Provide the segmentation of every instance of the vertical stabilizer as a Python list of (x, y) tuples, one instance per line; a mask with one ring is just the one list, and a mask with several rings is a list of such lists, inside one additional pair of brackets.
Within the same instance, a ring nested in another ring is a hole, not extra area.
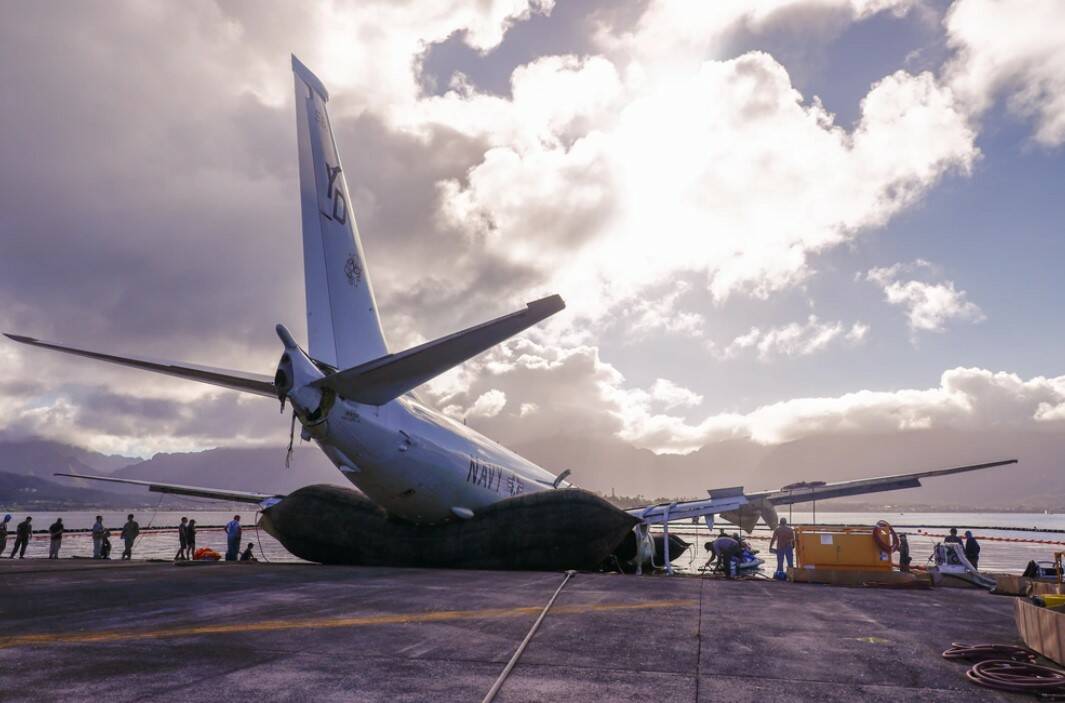
[(304, 263), (309, 350), (312, 357), (341, 369), (349, 368), (386, 355), (388, 350), (381, 327), (368, 269), (351, 206), (351, 200), (327, 112), (328, 93), (319, 79), (293, 55), (292, 60), (295, 82)]

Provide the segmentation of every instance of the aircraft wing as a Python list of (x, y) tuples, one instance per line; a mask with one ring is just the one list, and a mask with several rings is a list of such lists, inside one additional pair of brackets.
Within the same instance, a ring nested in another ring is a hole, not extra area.
[(277, 398), (272, 376), (228, 370), (143, 357), (119, 356), (43, 341), (27, 336), (5, 333), (6, 336), (16, 342), (121, 365), (132, 367), (210, 384), (234, 390)]
[(152, 481), (88, 475), (63, 473), (54, 473), (57, 476), (143, 486), (148, 488), (150, 492), (156, 492), (197, 497), (220, 500), (258, 504), (277, 498), (284, 497), (279, 495), (198, 487), (156, 482)]
[(922, 485), (920, 479), (962, 473), (1017, 463), (1016, 459), (1011, 459), (957, 467), (872, 478), (828, 483), (822, 481), (802, 482), (771, 491), (745, 492), (742, 487), (710, 489), (708, 499), (666, 503), (631, 509), (627, 512), (649, 525), (684, 520), (703, 518), (720, 514), (728, 521), (739, 525), (749, 533), (760, 519), (772, 527), (777, 521), (775, 506), (917, 487)]
[(330, 388), (349, 400), (374, 405), (382, 405), (457, 365), (487, 350), (565, 308), (565, 303), (559, 295), (553, 295), (527, 304), (525, 309), (412, 348), (402, 352), (387, 355), (314, 381), (311, 385), (321, 388)]
[(646, 524), (662, 524), (679, 520), (689, 520), (740, 509), (748, 503), (748, 499), (743, 493), (742, 487), (709, 490), (710, 498), (706, 499), (665, 503), (627, 510), (629, 514), (639, 519)]
[(747, 497), (752, 500), (763, 499), (774, 505), (783, 505), (902, 489), (921, 487), (920, 479), (956, 474), (1017, 463), (1016, 459), (1010, 459), (957, 467), (872, 478), (828, 483), (824, 482), (803, 482), (772, 491), (765, 491), (748, 493)]

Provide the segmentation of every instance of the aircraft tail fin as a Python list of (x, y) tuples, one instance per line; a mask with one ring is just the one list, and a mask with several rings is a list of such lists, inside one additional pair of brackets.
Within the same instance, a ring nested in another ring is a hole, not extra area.
[(563, 309), (566, 305), (560, 296), (554, 295), (527, 304), (525, 309), (395, 354), (391, 354), (358, 366), (315, 380), (311, 385), (321, 388), (330, 388), (343, 397), (357, 402), (375, 405), (382, 405), (455, 366), (479, 354)]
[(351, 199), (327, 111), (328, 93), (321, 81), (293, 55), (292, 61), (295, 83), (305, 284), (308, 332), (308, 352), (314, 358), (338, 368), (349, 368), (388, 354), (388, 347), (381, 326), (364, 253), (352, 210)]

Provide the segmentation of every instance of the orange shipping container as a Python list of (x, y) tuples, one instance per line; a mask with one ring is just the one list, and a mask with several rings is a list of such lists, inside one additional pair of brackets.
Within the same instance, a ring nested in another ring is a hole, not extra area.
[(799, 525), (794, 527), (796, 535), (797, 562), (800, 568), (817, 568), (879, 570), (888, 571), (892, 569), (891, 555), (879, 549), (874, 539), (872, 526), (856, 526), (834, 527), (811, 525)]

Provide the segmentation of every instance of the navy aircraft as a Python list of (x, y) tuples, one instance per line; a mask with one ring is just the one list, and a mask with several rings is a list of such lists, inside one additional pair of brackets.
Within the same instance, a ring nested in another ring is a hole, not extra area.
[[(592, 568), (612, 557), (636, 565), (670, 565), (669, 523), (679, 520), (712, 522), (717, 513), (751, 531), (759, 518), (775, 525), (775, 505), (918, 486), (921, 478), (999, 466), (1011, 460), (941, 470), (748, 494), (741, 488), (711, 490), (708, 498), (623, 511), (566, 481), (568, 470), (557, 476), (423, 403), (412, 392), (416, 387), (566, 308), (558, 294), (528, 303), (524, 309), (406, 350), (393, 352), (386, 341), (327, 108), (329, 92), (308, 68), (293, 56), (308, 343), (304, 349), (281, 323), (275, 328), (284, 351), (273, 375), (226, 370), (170, 361), (104, 353), (8, 333), (17, 342), (268, 397), (290, 405), (304, 440), (313, 440), (355, 489), (316, 484), (281, 496), (97, 476), (58, 474), (80, 478), (142, 485), (153, 491), (257, 504), (261, 511), (261, 525), (295, 555), (315, 562), (355, 564), (528, 569)], [(651, 525), (664, 525), (666, 536), (650, 534)]]

